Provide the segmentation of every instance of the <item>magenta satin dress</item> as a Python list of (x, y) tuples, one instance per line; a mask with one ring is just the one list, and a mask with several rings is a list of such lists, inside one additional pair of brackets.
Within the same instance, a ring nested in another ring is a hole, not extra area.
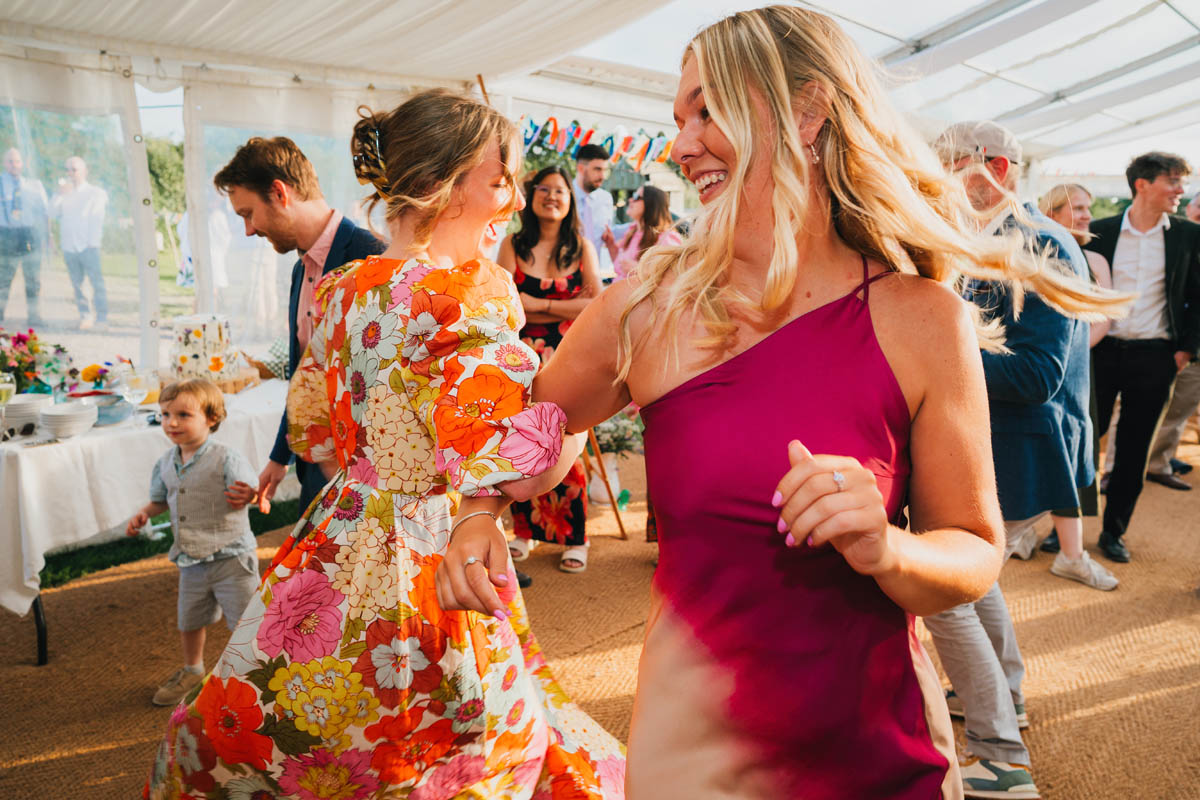
[(855, 573), (833, 548), (786, 547), (770, 499), (788, 467), (787, 442), (799, 438), (813, 453), (851, 455), (875, 473), (890, 518), (897, 519), (904, 504), (910, 468), (908, 452), (910, 420), (905, 398), (877, 341), (867, 303), (870, 286), (864, 261), (864, 282), (853, 292), (801, 316), (747, 350), (688, 381), (643, 409), (648, 487), (658, 515), (660, 551), (629, 744), (627, 795), (632, 800), (683, 798), (927, 799), (962, 796), (951, 728), (937, 675), (914, 633), (914, 618), (889, 599), (872, 579)]

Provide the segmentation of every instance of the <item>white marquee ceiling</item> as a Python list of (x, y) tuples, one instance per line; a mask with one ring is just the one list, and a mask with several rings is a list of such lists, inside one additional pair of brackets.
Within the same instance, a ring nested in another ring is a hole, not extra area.
[(401, 79), (473, 81), (478, 73), (492, 77), (534, 70), (658, 7), (667, 0), (354, 0), (348, 3), (325, 0), (6, 0), (0, 6), (0, 37), (26, 44), (70, 46), (213, 65), (283, 69), (311, 79), (331, 75), (353, 79), (374, 74), (386, 83)]
[[(581, 82), (578, 58), (566, 69), (570, 52), (596, 57), (599, 44), (634, 77), (621, 78), (618, 67), (600, 82), (619, 87), (624, 79), (645, 98), (648, 84), (668, 86), (684, 44), (697, 27), (753, 2), (706, 0), (362, 0), (356, 2), (235, 0), (7, 0), (0, 9), (0, 37), (11, 42), (91, 49), (176, 60), (293, 71), (307, 79), (470, 81), (480, 72), (488, 81), (528, 74), (544, 76), (566, 71), (569, 81)], [(1190, 136), (1200, 142), (1200, 0), (815, 0), (799, 3), (834, 15), (867, 53), (883, 61), (900, 79), (893, 94), (900, 106), (932, 130), (952, 121), (985, 117), (999, 120), (1019, 133), (1031, 155), (1049, 158)]]

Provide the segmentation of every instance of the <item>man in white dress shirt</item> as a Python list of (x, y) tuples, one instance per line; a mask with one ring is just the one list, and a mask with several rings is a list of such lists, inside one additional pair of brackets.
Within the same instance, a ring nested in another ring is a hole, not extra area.
[(7, 303), (12, 283), (18, 270), (22, 273), (26, 298), (27, 320), (30, 327), (41, 327), (42, 321), (39, 311), (40, 275), (47, 240), (48, 226), (48, 203), (44, 186), (40, 181), (22, 176), (24, 165), (21, 153), (14, 147), (4, 153), (4, 170), (0, 175), (0, 325), (4, 322)]
[(584, 236), (595, 246), (599, 261), (599, 269), (602, 274), (612, 274), (611, 258), (603, 241), (603, 233), (612, 223), (614, 216), (614, 206), (611, 194), (601, 187), (608, 175), (610, 154), (600, 145), (588, 144), (580, 147), (576, 155), (576, 177), (573, 186), (578, 213)]
[[(68, 179), (62, 186), (62, 191), (52, 201), (51, 213), (59, 222), (60, 245), (69, 274), (79, 315), (79, 327), (83, 329), (107, 327), (108, 303), (101, 263), (100, 250), (108, 196), (106, 191), (87, 182), (88, 168), (82, 157), (73, 156), (65, 162)], [(85, 277), (91, 286), (93, 318), (89, 320), (89, 303), (83, 291)]]
[(1094, 237), (1085, 247), (1101, 254), (1111, 263), (1114, 290), (1137, 294), (1127, 318), (1114, 321), (1109, 333), (1092, 350), (1099, 430), (1107, 430), (1118, 395), (1122, 406), (1116, 429), (1116, 457), (1109, 477), (1099, 547), (1110, 560), (1127, 563), (1131, 556), (1123, 540), (1144, 482), (1151, 447), (1178, 374), (1195, 359), (1200, 348), (1200, 226), (1180, 216), (1172, 216), (1182, 198), (1191, 168), (1182, 157), (1154, 151), (1133, 159), (1126, 171), (1134, 201), (1124, 214), (1091, 222), (1090, 230)]

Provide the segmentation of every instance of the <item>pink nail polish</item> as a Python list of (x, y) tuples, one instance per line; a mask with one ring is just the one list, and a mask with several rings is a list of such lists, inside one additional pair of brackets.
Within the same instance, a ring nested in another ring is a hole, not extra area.
[(789, 547), (794, 547), (796, 543), (793, 536), (790, 531), (785, 539), (785, 544)]
[(806, 541), (807, 545), (811, 548), (815, 546), (813, 542), (812, 535), (808, 536)]
[(779, 491), (775, 491), (772, 498), (771, 502), (772, 506), (777, 508), (781, 506), (783, 500), (782, 495)]
[(503, 621), (507, 619), (508, 617), (507, 613), (502, 609), (498, 608), (492, 611), (492, 615), (499, 620)]
[(787, 523), (780, 517), (777, 523), (777, 530), (781, 533), (785, 532), (788, 527)]

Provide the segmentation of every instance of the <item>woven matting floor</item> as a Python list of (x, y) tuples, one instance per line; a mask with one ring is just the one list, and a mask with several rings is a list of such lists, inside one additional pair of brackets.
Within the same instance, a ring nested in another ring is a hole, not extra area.
[[(1049, 575), (1050, 555), (1007, 564), (1002, 580), (1027, 665), (1026, 691), (1032, 727), (1026, 732), (1037, 783), (1049, 800), (1093, 800), (1137, 798), (1200, 798), (1200, 569), (1200, 491), (1178, 492), (1148, 483), (1127, 539), (1135, 560), (1114, 570), (1123, 583), (1116, 592), (1102, 593)], [(148, 703), (155, 686), (178, 665), (178, 641), (174, 625), (176, 570), (161, 556), (107, 570), (44, 593), (50, 636), (50, 663), (36, 668), (33, 619), (0, 612), (0, 685), (6, 722), (0, 726), (0, 797), (10, 800), (69, 797), (78, 800), (137, 797), (170, 711)], [(566, 690), (593, 716), (623, 740), (627, 735), (655, 547), (643, 541), (644, 509), (640, 458), (622, 463), (622, 476), (636, 501), (624, 515), (631, 539), (617, 539), (615, 519), (607, 508), (593, 507), (591, 564), (585, 574), (569, 575), (556, 570), (560, 547), (538, 547), (523, 568), (536, 578), (526, 595), (536, 632)], [(220, 623), (211, 629), (206, 663), (213, 664), (228, 634)], [(260, 536), (263, 566), (286, 532)], [(1186, 444), (1180, 456), (1200, 464), (1200, 445)], [(1085, 539), (1094, 554), (1097, 520), (1087, 520)]]

